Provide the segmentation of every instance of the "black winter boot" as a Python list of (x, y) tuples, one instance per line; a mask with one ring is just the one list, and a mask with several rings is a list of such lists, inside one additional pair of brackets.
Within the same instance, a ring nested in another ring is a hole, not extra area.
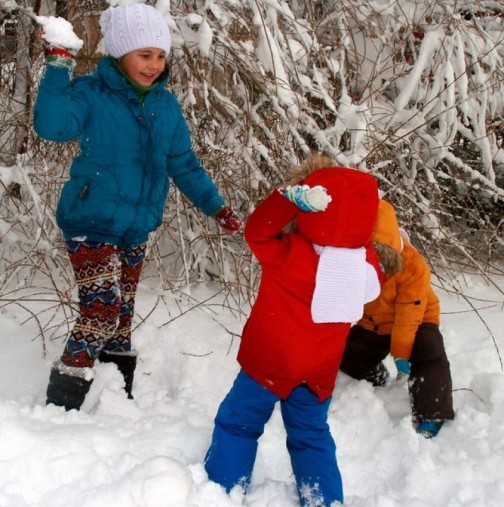
[(79, 410), (89, 390), (93, 380), (86, 380), (83, 376), (73, 375), (67, 373), (63, 373), (57, 366), (53, 366), (51, 370), (49, 381), (46, 394), (47, 397), (46, 404), (52, 404), (65, 407), (67, 411), (73, 409)]
[(111, 352), (101, 351), (98, 357), (99, 361), (103, 363), (113, 363), (117, 365), (118, 369), (124, 378), (125, 384), (125, 390), (129, 399), (134, 399), (132, 395), (132, 389), (134, 377), (134, 373), (137, 362), (137, 357), (135, 353), (119, 352)]
[(369, 382), (375, 387), (384, 387), (389, 384), (390, 380), (390, 374), (386, 366), (381, 361), (377, 366), (367, 373), (364, 379)]

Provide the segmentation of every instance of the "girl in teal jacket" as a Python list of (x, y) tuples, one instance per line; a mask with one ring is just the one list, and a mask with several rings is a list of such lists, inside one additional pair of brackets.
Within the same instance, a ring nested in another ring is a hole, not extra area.
[(101, 16), (100, 23), (108, 56), (102, 59), (92, 74), (71, 79), (74, 57), (71, 51), (53, 44), (45, 48), (47, 67), (41, 82), (34, 110), (34, 130), (44, 139), (61, 142), (79, 139), (80, 152), (71, 165), (69, 180), (64, 184), (57, 206), (56, 219), (66, 242), (79, 290), (80, 313), (61, 358), (52, 367), (46, 402), (79, 409), (92, 381), (89, 371), (96, 359), (116, 363), (125, 377), (127, 394), (130, 398), (137, 356), (131, 347), (131, 324), (136, 290), (143, 262), (148, 235), (160, 225), (171, 180), (194, 205), (210, 216), (214, 216), (225, 232), (237, 232), (241, 226), (240, 221), (224, 201), (192, 149), (188, 128), (177, 100), (165, 87), (167, 79), (166, 58), (171, 48), (171, 36), (164, 18), (155, 8), (144, 4), (108, 8)]

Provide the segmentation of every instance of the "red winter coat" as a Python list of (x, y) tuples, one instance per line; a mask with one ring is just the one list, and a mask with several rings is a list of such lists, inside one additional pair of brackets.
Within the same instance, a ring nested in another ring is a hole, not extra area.
[(322, 402), (332, 394), (351, 323), (314, 323), (311, 316), (311, 304), (315, 286), (316, 275), (319, 258), (312, 243), (297, 233), (282, 234), (282, 229), (296, 217), (300, 210), (278, 192), (274, 192), (253, 211), (245, 227), (245, 239), (261, 265), (262, 275), (258, 294), (243, 332), (238, 358), (241, 367), (255, 380), (283, 399), (287, 398), (292, 390), (302, 383), (306, 383)]

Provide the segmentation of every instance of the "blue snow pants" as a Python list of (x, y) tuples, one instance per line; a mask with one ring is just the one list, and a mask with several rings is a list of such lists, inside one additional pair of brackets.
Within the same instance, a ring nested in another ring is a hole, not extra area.
[(276, 402), (280, 401), (281, 412), (287, 436), (286, 442), (302, 506), (315, 505), (322, 507), (329, 507), (334, 500), (343, 503), (343, 491), (341, 475), (337, 464), (335, 443), (330, 432), (327, 420), (330, 398), (320, 403), (316, 395), (306, 387), (300, 386), (293, 390), (287, 399), (282, 400), (257, 382), (241, 369), (230, 391), (221, 404), (216, 416), (212, 440), (205, 459), (205, 466), (209, 479), (223, 486), (228, 492), (235, 486), (239, 484), (246, 492), (250, 483), (257, 450), (259, 437), (263, 434), (265, 425), (271, 417)]

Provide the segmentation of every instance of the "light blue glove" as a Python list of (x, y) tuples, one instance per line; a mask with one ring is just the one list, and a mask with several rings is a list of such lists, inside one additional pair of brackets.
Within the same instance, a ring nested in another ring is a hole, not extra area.
[(327, 194), (327, 189), (319, 185), (310, 188), (308, 185), (294, 185), (292, 186), (288, 186), (280, 190), (283, 196), (300, 208), (303, 212), (313, 212), (324, 211), (332, 200), (331, 196)]
[(406, 359), (401, 358), (397, 358), (393, 357), (397, 371), (397, 379), (398, 383), (405, 383), (408, 379), (410, 375), (411, 370), (411, 366), (410, 362)]

